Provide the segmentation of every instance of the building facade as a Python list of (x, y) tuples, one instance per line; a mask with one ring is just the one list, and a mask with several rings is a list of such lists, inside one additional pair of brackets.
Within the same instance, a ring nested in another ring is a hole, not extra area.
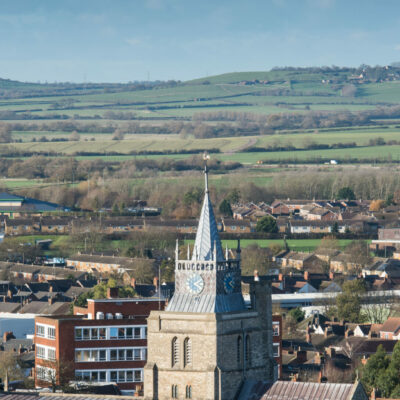
[(231, 251), (223, 251), (209, 195), (206, 168), (205, 173), (205, 195), (193, 250), (188, 249), (186, 257), (181, 257), (177, 243), (175, 259), (175, 292), (165, 311), (152, 311), (148, 320), (148, 361), (145, 368), (145, 399), (167, 399), (226, 400), (235, 398), (246, 380), (275, 381), (278, 371), (273, 356), (273, 345), (271, 299), (271, 286), (269, 281), (259, 278), (249, 278), (251, 304), (249, 310), (245, 305), (241, 290), (240, 243), (238, 245), (235, 258), (230, 257)]
[(35, 318), (35, 345), (36, 349), (35, 364), (35, 386), (40, 387), (48, 387), (54, 385), (61, 385), (65, 382), (72, 381), (93, 384), (116, 383), (123, 394), (143, 394), (143, 370), (147, 356), (147, 326), (146, 319), (152, 310), (164, 309), (164, 302), (157, 299), (134, 299), (118, 299), (88, 300), (88, 308), (76, 308), (75, 313), (81, 315), (69, 315), (49, 317), (40, 316)]

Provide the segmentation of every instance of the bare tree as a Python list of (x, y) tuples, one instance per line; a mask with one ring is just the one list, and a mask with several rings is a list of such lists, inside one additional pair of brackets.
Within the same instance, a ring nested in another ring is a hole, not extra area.
[(4, 384), (4, 391), (8, 391), (10, 381), (15, 380), (22, 379), (24, 375), (22, 370), (18, 362), (17, 355), (16, 353), (8, 351), (2, 351), (0, 354), (0, 376)]

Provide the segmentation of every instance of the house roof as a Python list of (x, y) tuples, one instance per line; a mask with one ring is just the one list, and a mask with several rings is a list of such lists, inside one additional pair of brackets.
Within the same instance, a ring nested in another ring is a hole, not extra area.
[(33, 314), (42, 314), (44, 315), (48, 314), (50, 315), (65, 314), (69, 312), (70, 304), (69, 302), (57, 302), (50, 304), (46, 302), (36, 301), (32, 301), (22, 307), (19, 313), (24, 314), (32, 313)]
[(14, 313), (19, 309), (21, 305), (18, 303), (4, 302), (0, 302), (0, 312), (3, 312)]
[(392, 333), (396, 333), (400, 328), (400, 317), (389, 317), (384, 323), (382, 326), (381, 331), (382, 332)]

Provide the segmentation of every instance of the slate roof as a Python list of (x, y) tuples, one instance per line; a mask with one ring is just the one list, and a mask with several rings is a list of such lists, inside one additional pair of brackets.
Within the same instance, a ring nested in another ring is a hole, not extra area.
[[(368, 399), (366, 394), (360, 383), (351, 384), (337, 383), (292, 382), (290, 381), (277, 381), (274, 383), (256, 382), (246, 382), (239, 397), (239, 400), (325, 400), (348, 400), (355, 399), (359, 400)], [(357, 391), (357, 397), (353, 396), (355, 391)]]
[(216, 245), (217, 261), (223, 261), (224, 259), (221, 242), (219, 236), (212, 205), (209, 196), (207, 185), (200, 217), (193, 251), (192, 260), (202, 260), (207, 261), (213, 259), (214, 247)]
[(21, 306), (19, 303), (0, 302), (0, 312), (15, 313)]
[(67, 314), (69, 311), (70, 303), (66, 302), (56, 302), (52, 304), (48, 304), (47, 302), (36, 301), (32, 301), (22, 307), (19, 313), (23, 314), (27, 313), (46, 315), (52, 315)]

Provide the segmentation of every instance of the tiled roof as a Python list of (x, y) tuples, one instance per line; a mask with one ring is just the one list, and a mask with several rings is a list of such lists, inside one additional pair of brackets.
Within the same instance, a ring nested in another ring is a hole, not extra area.
[(400, 327), (400, 318), (398, 317), (389, 317), (384, 323), (382, 326), (381, 331), (382, 332), (390, 332), (394, 333), (398, 331)]

